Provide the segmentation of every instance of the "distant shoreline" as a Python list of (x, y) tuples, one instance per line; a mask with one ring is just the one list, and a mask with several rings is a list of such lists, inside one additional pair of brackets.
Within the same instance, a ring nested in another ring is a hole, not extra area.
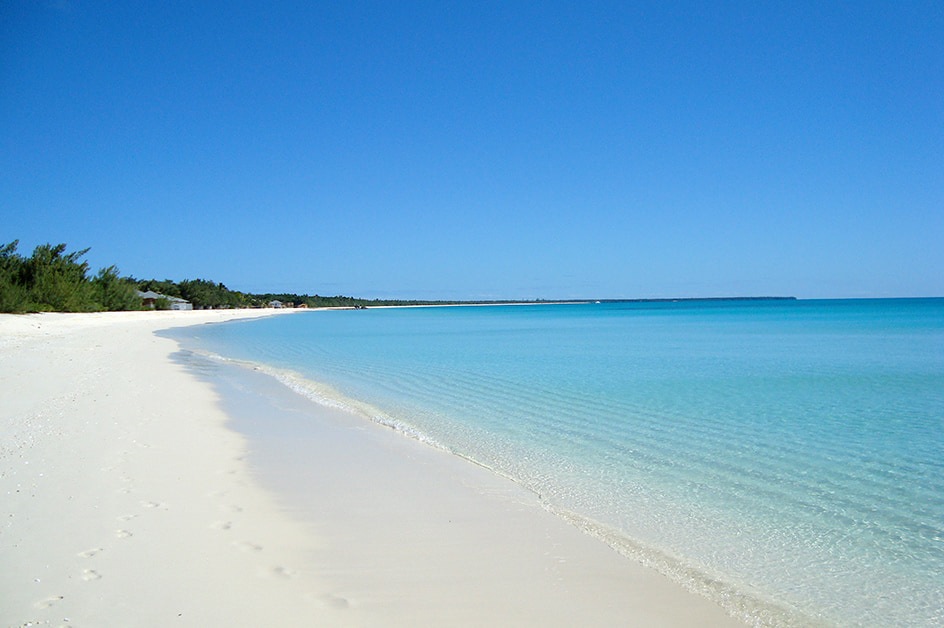
[[(579, 304), (612, 303), (653, 303), (698, 302), (795, 301), (799, 298), (792, 296), (737, 296), (731, 297), (629, 298), (616, 298), (612, 299), (602, 298), (535, 300), (438, 300), (426, 301), (404, 300), (402, 305), (393, 305), (388, 303), (397, 300), (376, 299), (384, 305), (363, 305), (362, 308), (399, 307), (461, 306), (537, 305), (556, 305)], [(328, 309), (354, 309), (358, 306), (342, 306)]]
[(733, 297), (692, 297), (670, 298), (650, 298), (628, 299), (597, 299), (602, 303), (618, 303), (622, 302), (635, 303), (651, 303), (674, 302), (704, 302), (727, 301), (796, 301), (798, 297), (790, 296), (735, 296)]

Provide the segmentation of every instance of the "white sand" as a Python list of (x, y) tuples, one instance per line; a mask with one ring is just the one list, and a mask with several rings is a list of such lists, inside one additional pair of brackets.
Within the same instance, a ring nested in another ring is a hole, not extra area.
[[(178, 344), (152, 333), (163, 328), (275, 313), (271, 311), (0, 315), (0, 626), (50, 625), (87, 626), (487, 626), (491, 625), (698, 626), (740, 625), (709, 601), (686, 592), (654, 572), (636, 564), (542, 509), (532, 494), (476, 466), (349, 415), (322, 409), (255, 373), (251, 390), (219, 380), (215, 388), (172, 358)], [(227, 427), (229, 406), (238, 424), (253, 418), (270, 422), (249, 440)], [(272, 395), (257, 395), (268, 385)]]

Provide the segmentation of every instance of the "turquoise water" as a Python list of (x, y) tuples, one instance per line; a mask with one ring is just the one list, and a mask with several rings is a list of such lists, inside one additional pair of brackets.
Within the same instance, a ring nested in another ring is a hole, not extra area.
[(944, 626), (944, 299), (913, 300), (694, 302), (387, 309), (315, 312), (198, 328), (200, 347), (219, 355), (263, 365), (292, 387), (321, 402), (344, 406), (502, 473), (536, 492), (550, 510), (756, 624)]

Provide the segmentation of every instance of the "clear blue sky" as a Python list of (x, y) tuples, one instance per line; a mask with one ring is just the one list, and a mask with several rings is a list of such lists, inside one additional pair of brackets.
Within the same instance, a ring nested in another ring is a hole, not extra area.
[(831, 297), (944, 295), (944, 2), (925, 2), (472, 2), (136, 2), (2, 0), (0, 4), (0, 242), (20, 239), (21, 254), (46, 241), (87, 248), (93, 270), (112, 263), (136, 278), (209, 278), (240, 290), (421, 298), (541, 298), (784, 295)]

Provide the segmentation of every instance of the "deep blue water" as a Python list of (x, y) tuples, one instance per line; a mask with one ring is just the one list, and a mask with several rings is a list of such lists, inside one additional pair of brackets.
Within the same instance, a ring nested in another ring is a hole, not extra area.
[(263, 364), (292, 387), (321, 402), (341, 405), (482, 464), (534, 490), (549, 508), (627, 554), (716, 599), (736, 614), (763, 623), (944, 626), (944, 299), (893, 300), (630, 303), (387, 309), (315, 312), (198, 328), (201, 348), (234, 359)]

